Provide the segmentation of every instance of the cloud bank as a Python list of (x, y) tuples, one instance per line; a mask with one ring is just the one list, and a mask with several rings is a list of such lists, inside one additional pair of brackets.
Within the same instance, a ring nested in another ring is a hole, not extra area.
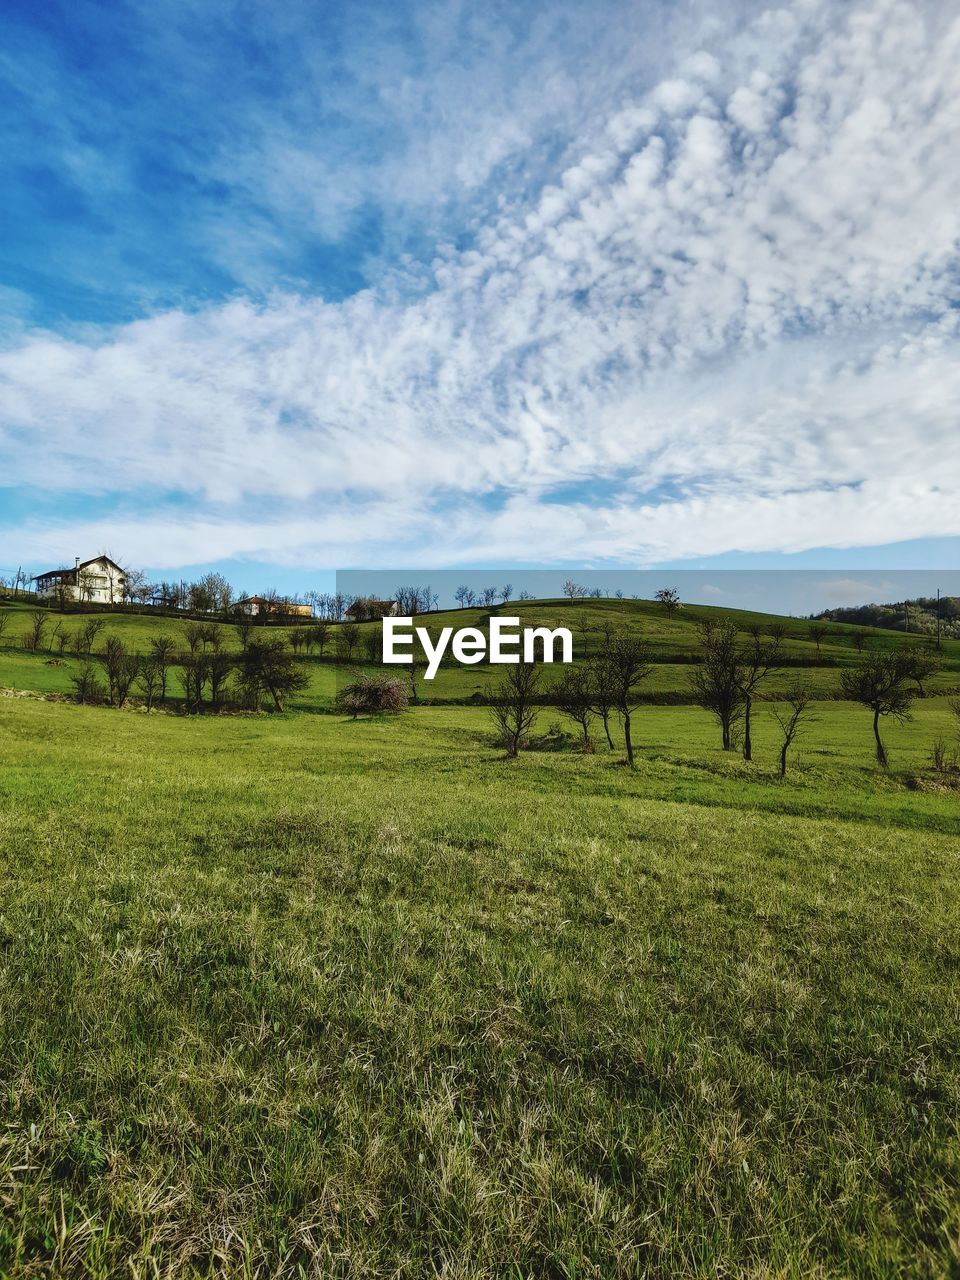
[[(0, 355), (0, 450), (4, 484), (48, 496), (83, 493), (92, 504), (65, 528), (40, 520), (15, 531), (25, 557), (107, 542), (154, 566), (244, 556), (289, 564), (651, 562), (730, 551), (868, 545), (919, 537), (960, 535), (958, 232), (960, 204), (960, 21), (906, 0), (852, 6), (812, 2), (766, 11), (672, 55), (668, 75), (631, 96), (618, 77), (615, 102), (589, 104), (580, 136), (565, 136), (556, 165), (538, 164), (535, 184), (504, 184), (493, 207), (485, 195), (459, 246), (441, 237), (429, 258), (382, 262), (374, 282), (339, 300), (289, 287), (73, 332), (20, 330)], [(521, 124), (462, 147), (460, 186), (482, 190), (496, 166), (528, 141)]]

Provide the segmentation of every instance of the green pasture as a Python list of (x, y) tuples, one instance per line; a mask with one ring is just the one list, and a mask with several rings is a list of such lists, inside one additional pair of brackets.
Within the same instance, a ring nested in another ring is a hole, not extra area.
[(868, 713), (847, 703), (820, 703), (785, 784), (774, 781), (775, 734), (769, 707), (757, 714), (755, 764), (722, 752), (710, 719), (695, 707), (645, 707), (637, 716), (638, 769), (624, 769), (619, 752), (562, 750), (548, 708), (535, 728), (535, 749), (510, 762), (492, 745), (483, 709), (431, 706), (385, 721), (302, 714), (195, 718), (2, 697), (0, 714), (0, 1275), (332, 1277), (953, 1276), (960, 1265), (959, 795), (930, 783), (927, 748), (953, 722), (945, 699), (924, 699), (911, 723), (889, 729), (890, 774), (874, 767)]

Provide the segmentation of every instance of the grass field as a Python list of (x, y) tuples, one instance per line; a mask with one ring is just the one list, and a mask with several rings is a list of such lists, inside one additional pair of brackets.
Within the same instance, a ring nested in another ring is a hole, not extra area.
[[(946, 697), (920, 700), (911, 723), (887, 728), (891, 772), (875, 768), (869, 713), (846, 702), (822, 701), (784, 784), (775, 780), (776, 729), (767, 706), (756, 713), (754, 765), (721, 751), (715, 725), (695, 706), (645, 706), (635, 717), (638, 769), (623, 769), (619, 752), (528, 751), (512, 762), (494, 749), (483, 709), (430, 705), (386, 721), (310, 714), (318, 698), (283, 716), (189, 717), (0, 697), (0, 1275), (7, 1277), (551, 1277), (948, 1277), (960, 1274), (960, 793), (934, 787), (927, 767), (931, 741), (954, 724)], [(63, 669), (9, 647), (0, 654), (0, 686)], [(537, 732), (559, 718), (545, 708)]]

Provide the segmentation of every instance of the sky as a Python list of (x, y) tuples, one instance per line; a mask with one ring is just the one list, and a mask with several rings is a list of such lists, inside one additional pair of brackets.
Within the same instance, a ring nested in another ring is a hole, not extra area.
[(6, 0), (0, 20), (0, 201), (0, 575), (106, 551), (160, 579), (218, 567), (245, 590), (328, 588), (335, 569), (530, 567), (752, 569), (950, 569), (960, 565), (960, 275), (960, 12), (926, 0), (794, 0), (789, 4), (552, 0), (254, 3), (235, 0)]

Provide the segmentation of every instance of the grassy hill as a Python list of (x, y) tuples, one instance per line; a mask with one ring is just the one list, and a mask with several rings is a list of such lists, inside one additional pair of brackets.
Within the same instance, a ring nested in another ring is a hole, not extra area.
[[(791, 684), (799, 668), (817, 696), (832, 697), (839, 691), (839, 671), (857, 661), (863, 627), (833, 623), (818, 644), (814, 634), (819, 624), (810, 620), (701, 606), (687, 606), (672, 615), (653, 602), (629, 600), (549, 600), (513, 603), (494, 611), (500, 615), (520, 617), (521, 626), (568, 626), (574, 637), (575, 659), (596, 651), (606, 627), (638, 633), (646, 639), (656, 671), (645, 686), (646, 697), (688, 698), (689, 665), (698, 655), (698, 628), (709, 619), (732, 618), (748, 637), (751, 628), (782, 627), (785, 632), (781, 647), (783, 669), (772, 678), (767, 689), (773, 694)], [(44, 693), (68, 694), (79, 663), (71, 654), (71, 645), (61, 654), (52, 634), (57, 625), (69, 637), (81, 628), (88, 614), (50, 612), (42, 650), (35, 654), (24, 651), (20, 640), (28, 632), (35, 606), (17, 603), (0, 609), (8, 620), (0, 640), (0, 686)], [(314, 650), (301, 656), (310, 673), (310, 686), (293, 704), (301, 709), (324, 710), (333, 705), (337, 676), (347, 668), (374, 669), (368, 657), (368, 637), (379, 635), (379, 623), (358, 624), (359, 637), (351, 660), (337, 661), (337, 634), (344, 628), (332, 624), (322, 657)], [(100, 615), (105, 624), (96, 644), (100, 648), (108, 635), (117, 635), (132, 651), (146, 653), (151, 638), (160, 632), (172, 636), (182, 647), (189, 622), (183, 619), (120, 612)], [(446, 662), (432, 682), (420, 682), (420, 696), (427, 701), (462, 702), (485, 694), (499, 671), (485, 664), (466, 667)], [(491, 610), (462, 609), (421, 615), (416, 622), (436, 636), (442, 627), (487, 626)], [(942, 669), (928, 682), (932, 693), (960, 690), (960, 640), (946, 639), (942, 645)], [(889, 650), (901, 647), (905, 638), (883, 630), (870, 632), (867, 645)], [(242, 645), (234, 624), (212, 622), (223, 634), (224, 648), (237, 653)], [(911, 642), (933, 649), (930, 638), (911, 638)], [(290, 628), (270, 628), (270, 633), (292, 634)]]

